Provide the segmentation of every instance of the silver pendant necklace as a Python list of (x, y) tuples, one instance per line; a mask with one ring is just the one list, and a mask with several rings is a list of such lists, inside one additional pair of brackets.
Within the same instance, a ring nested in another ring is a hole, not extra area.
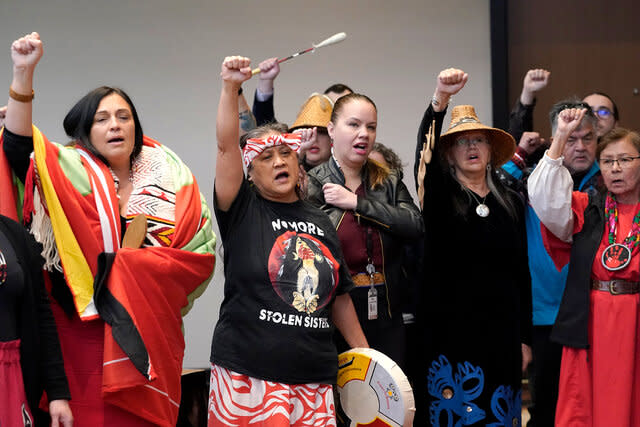
[(483, 198), (481, 203), (476, 196), (473, 192), (474, 191), (469, 190), (469, 192), (478, 205), (477, 205), (475, 210), (477, 215), (483, 218), (487, 217), (490, 213), (490, 211), (489, 207), (485, 204), (486, 198), (487, 197), (489, 193)]

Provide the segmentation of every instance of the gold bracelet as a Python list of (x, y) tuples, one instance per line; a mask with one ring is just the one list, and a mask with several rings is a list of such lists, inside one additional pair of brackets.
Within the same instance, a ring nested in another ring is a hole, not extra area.
[(26, 102), (31, 102), (34, 98), (34, 91), (32, 88), (32, 93), (29, 95), (20, 94), (14, 91), (12, 87), (10, 86), (9, 94), (10, 98), (11, 98), (19, 102), (28, 103)]

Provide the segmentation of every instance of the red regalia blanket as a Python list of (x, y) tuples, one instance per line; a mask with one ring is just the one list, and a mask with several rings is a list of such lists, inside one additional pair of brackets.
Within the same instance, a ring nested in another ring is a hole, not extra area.
[[(133, 191), (128, 202), (126, 216), (128, 220), (143, 213), (149, 224), (145, 241), (140, 249), (121, 248), (120, 212), (117, 194), (117, 181), (107, 166), (82, 147), (65, 147), (49, 142), (34, 125), (34, 166), (29, 175), (37, 181), (37, 190), (32, 192), (28, 176), (26, 186), (25, 207), (33, 206), (33, 212), (32, 232), (45, 247), (44, 254), (49, 268), (61, 265), (79, 316), (83, 321), (101, 317), (105, 322), (104, 361), (102, 393), (104, 400), (161, 426), (175, 426), (180, 399), (180, 379), (184, 349), (181, 317), (188, 312), (195, 298), (204, 292), (214, 269), (215, 237), (211, 229), (211, 216), (193, 175), (174, 153), (154, 140), (145, 137), (142, 151), (132, 166)], [(0, 173), (0, 190), (4, 190), (9, 177), (3, 169)], [(13, 200), (0, 200), (1, 207), (15, 205), (15, 195)], [(6, 160), (0, 152), (0, 169)]]

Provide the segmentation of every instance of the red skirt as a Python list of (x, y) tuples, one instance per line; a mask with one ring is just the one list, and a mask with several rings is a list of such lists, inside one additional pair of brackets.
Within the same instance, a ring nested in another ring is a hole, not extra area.
[(237, 373), (212, 363), (211, 368), (208, 419), (208, 427), (250, 426), (261, 427), (309, 427), (313, 426), (336, 427), (335, 409), (332, 386), (327, 384), (300, 384), (292, 385), (262, 380)]
[(607, 292), (592, 290), (590, 300), (589, 339), (590, 349), (578, 349), (565, 347), (563, 351), (556, 418), (556, 426), (623, 427), (640, 427), (640, 294), (612, 295)]
[(27, 402), (20, 362), (20, 340), (5, 342), (0, 342), (0, 383), (3, 389), (0, 393), (0, 425), (5, 426), (29, 426), (33, 425), (32, 417)]
[(75, 314), (71, 320), (53, 299), (51, 304), (59, 335), (62, 349), (65, 370), (68, 380), (72, 399), (69, 403), (74, 417), (74, 427), (138, 427), (153, 426), (154, 424), (116, 406), (104, 402), (102, 395), (102, 378), (103, 356), (105, 325), (101, 319), (84, 322)]

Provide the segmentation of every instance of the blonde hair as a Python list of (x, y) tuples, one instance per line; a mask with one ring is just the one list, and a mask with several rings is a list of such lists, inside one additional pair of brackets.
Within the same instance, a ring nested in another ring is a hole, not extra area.
[(372, 159), (367, 159), (364, 168), (366, 170), (368, 178), (368, 182), (367, 184), (372, 191), (379, 187), (382, 186), (389, 176), (390, 174), (390, 169)]

